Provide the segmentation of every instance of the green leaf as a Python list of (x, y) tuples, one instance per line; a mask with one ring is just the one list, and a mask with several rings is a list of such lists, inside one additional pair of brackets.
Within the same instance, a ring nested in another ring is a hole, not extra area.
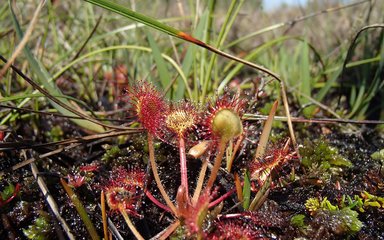
[(299, 228), (305, 227), (305, 222), (304, 224), (305, 217), (306, 216), (302, 214), (298, 214), (293, 216), (292, 215), (291, 221), (290, 219), (291, 225), (292, 225)]
[(250, 196), (251, 192), (250, 179), (248, 171), (246, 171), (244, 175), (244, 179), (243, 194), (243, 207), (244, 209), (248, 209), (250, 204)]

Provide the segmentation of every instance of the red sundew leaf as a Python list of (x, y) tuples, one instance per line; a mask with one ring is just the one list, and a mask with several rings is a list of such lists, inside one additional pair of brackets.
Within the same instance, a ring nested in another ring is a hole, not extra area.
[(141, 82), (127, 91), (130, 98), (130, 102), (133, 106), (139, 121), (147, 131), (151, 134), (155, 136), (159, 136), (161, 127), (164, 123), (165, 118), (164, 113), (168, 111), (169, 107), (163, 96), (160, 92), (156, 90), (154, 86), (146, 82)]

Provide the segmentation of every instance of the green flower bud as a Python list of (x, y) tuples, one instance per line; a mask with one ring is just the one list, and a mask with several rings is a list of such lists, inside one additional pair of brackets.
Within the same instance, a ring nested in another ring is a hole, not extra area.
[(240, 116), (236, 112), (229, 109), (222, 109), (216, 113), (212, 121), (212, 132), (222, 140), (226, 142), (227, 142), (233, 138), (239, 136), (243, 131), (242, 120), (241, 122)]

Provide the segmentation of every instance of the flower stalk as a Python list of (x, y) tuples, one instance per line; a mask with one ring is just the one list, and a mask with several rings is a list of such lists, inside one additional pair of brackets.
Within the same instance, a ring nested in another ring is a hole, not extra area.
[(153, 137), (149, 132), (148, 135), (148, 140), (149, 158), (151, 167), (155, 181), (159, 190), (167, 205), (172, 211), (175, 215), (177, 211), (175, 206), (170, 199), (164, 188), (162, 184), (158, 173), (157, 166), (155, 159), (154, 152)]
[(179, 137), (179, 144), (180, 162), (180, 167), (181, 181), (181, 185), (184, 186), (186, 196), (189, 196), (188, 184), (187, 169), (187, 164), (185, 146), (185, 140), (183, 137)]
[(211, 173), (206, 186), (206, 191), (210, 191), (217, 177), (222, 161), (224, 155), (227, 142), (225, 140), (221, 140), (218, 146), (218, 152), (215, 159), (214, 165), (211, 171)]

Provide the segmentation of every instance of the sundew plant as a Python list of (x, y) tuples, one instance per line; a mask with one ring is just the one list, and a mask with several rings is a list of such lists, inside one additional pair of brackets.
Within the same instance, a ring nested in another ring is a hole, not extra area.
[(288, 236), (299, 239), (384, 239), (382, 222), (384, 174), (382, 153), (384, 148), (383, 126), (384, 122), (383, 89), (384, 43), (383, 2), (370, 0), (350, 1), (309, 1), (300, 5), (286, 5), (269, 10), (261, 0), (153, 1), (88, 0), (64, 1), (33, 0), (29, 1), (7, 0), (0, 7), (0, 212), (0, 239), (284, 239)]

